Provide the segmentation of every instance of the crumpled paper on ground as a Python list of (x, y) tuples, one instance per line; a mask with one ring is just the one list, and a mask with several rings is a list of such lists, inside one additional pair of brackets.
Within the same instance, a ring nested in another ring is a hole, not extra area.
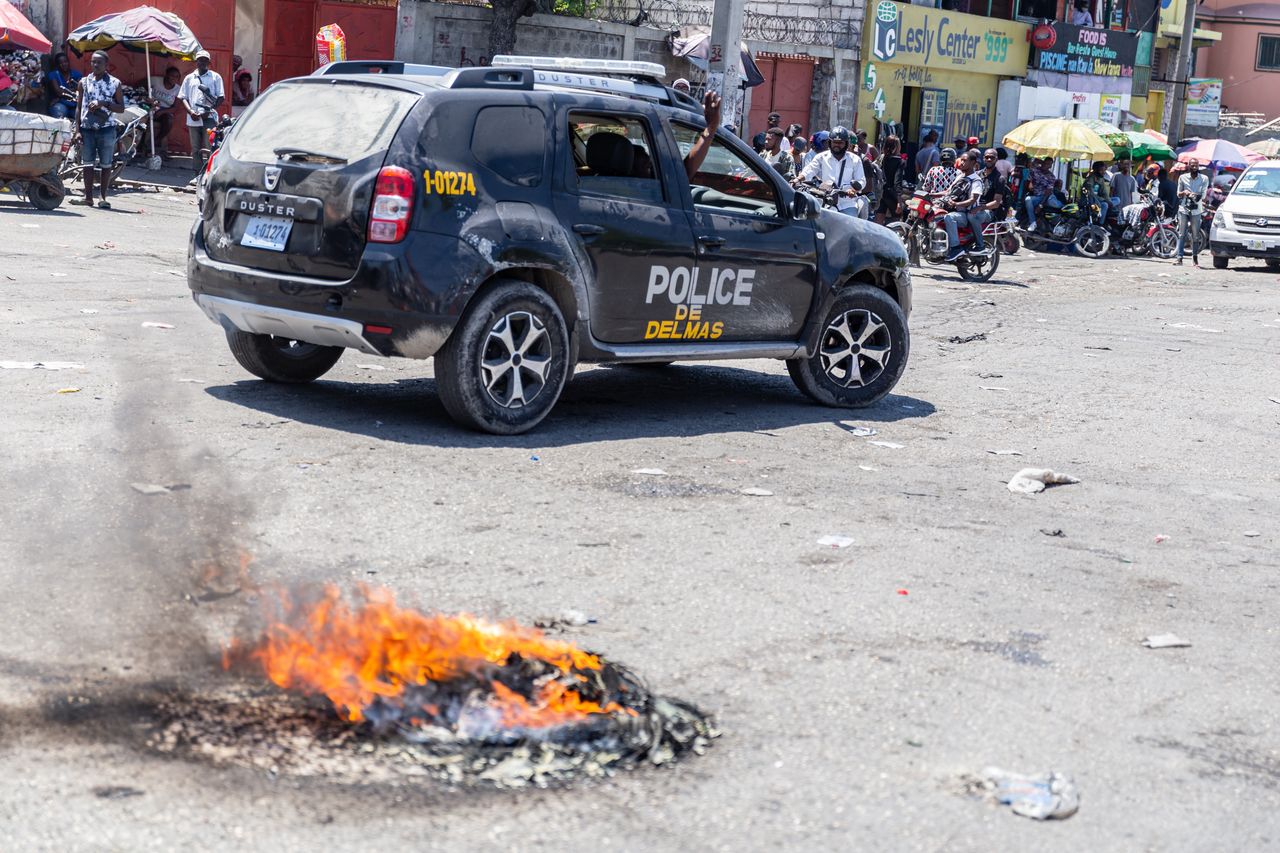
[(1013, 773), (989, 766), (982, 773), (987, 788), (999, 803), (1010, 805), (1015, 814), (1039, 820), (1064, 819), (1075, 814), (1079, 807), (1079, 792), (1073, 780), (1064, 774), (1052, 770), (1042, 774), (1028, 775)]
[(1044, 491), (1047, 486), (1080, 483), (1079, 479), (1067, 474), (1056, 472), (1050, 469), (1023, 468), (1008, 482), (1008, 488), (1011, 492), (1027, 494), (1032, 494)]

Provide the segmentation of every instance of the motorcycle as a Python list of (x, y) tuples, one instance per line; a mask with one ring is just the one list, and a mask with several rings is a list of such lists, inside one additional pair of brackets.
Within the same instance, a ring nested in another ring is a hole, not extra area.
[(1121, 255), (1129, 254), (1137, 256), (1151, 255), (1164, 259), (1172, 258), (1176, 250), (1177, 234), (1173, 222), (1166, 216), (1163, 202), (1156, 198), (1144, 197), (1142, 208), (1131, 217), (1125, 217), (1123, 211), (1111, 227), (1112, 247)]
[(1106, 228), (1101, 224), (1100, 206), (1089, 203), (1082, 204), (1073, 202), (1060, 208), (1042, 207), (1038, 216), (1038, 227), (1035, 232), (1025, 231), (1021, 234), (1025, 243), (1032, 250), (1043, 249), (1051, 245), (1069, 246), (1082, 256), (1096, 259), (1105, 256), (1110, 248), (1110, 236)]
[[(906, 219), (887, 226), (899, 237), (907, 251), (910, 263), (919, 267), (922, 260), (938, 265), (954, 263), (961, 278), (967, 281), (985, 282), (993, 276), (998, 266), (1004, 236), (1010, 227), (1007, 220), (995, 221), (985, 226), (982, 232), (988, 248), (982, 253), (969, 252), (951, 263), (945, 260), (948, 253), (948, 239), (942, 220), (948, 212), (935, 204), (932, 199), (922, 193), (917, 193), (905, 201)], [(974, 236), (969, 226), (965, 224), (960, 226), (957, 233), (962, 247), (972, 247)]]
[[(813, 194), (820, 200), (822, 207), (840, 211), (838, 204), (841, 198), (850, 197), (850, 190), (837, 189), (832, 182), (826, 181), (821, 183), (800, 181), (796, 179), (793, 184), (796, 188)], [(858, 198), (863, 187), (860, 182), (855, 181), (851, 183), (852, 196)], [(867, 204), (865, 197), (861, 197), (864, 205)], [(850, 212), (845, 215), (855, 215)]]

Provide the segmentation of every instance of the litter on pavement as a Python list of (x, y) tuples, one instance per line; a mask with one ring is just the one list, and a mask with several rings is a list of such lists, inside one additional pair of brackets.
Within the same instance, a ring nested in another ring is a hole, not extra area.
[(740, 490), (740, 494), (748, 496), (773, 496), (774, 493), (770, 490), (757, 487), (748, 487)]
[(631, 473), (636, 475), (657, 476), (669, 476), (665, 470), (654, 468), (642, 468), (638, 469), (634, 469)]
[(887, 441), (871, 441), (869, 444), (890, 449), (902, 449), (905, 445)]
[(171, 324), (159, 322), (148, 321), (141, 324), (143, 328), (150, 328), (168, 330), (173, 329), (176, 327)]
[(1064, 473), (1059, 473), (1049, 469), (1024, 468), (1015, 475), (1008, 483), (1008, 488), (1011, 492), (1027, 494), (1032, 494), (1042, 492), (1049, 486), (1080, 483), (1079, 479)]
[(855, 540), (851, 537), (837, 534), (832, 534), (823, 536), (817, 540), (817, 544), (830, 547), (839, 548), (844, 548), (854, 544)]
[(53, 361), (45, 362), (34, 362), (0, 361), (0, 369), (22, 369), (29, 370), (33, 369), (56, 370), (81, 369), (85, 366), (81, 363)]
[(1191, 647), (1191, 643), (1173, 634), (1169, 633), (1150, 636), (1142, 640), (1142, 645), (1150, 649), (1179, 648)]
[(982, 788), (999, 803), (1009, 805), (1015, 814), (1038, 820), (1065, 819), (1075, 814), (1079, 807), (1079, 792), (1074, 782), (1069, 776), (1053, 770), (1038, 775), (1028, 775), (1009, 772), (993, 767), (987, 767), (982, 774)]
[(1005, 449), (988, 449), (987, 452), (994, 455), (1001, 456), (1022, 456), (1021, 452), (1015, 450)]

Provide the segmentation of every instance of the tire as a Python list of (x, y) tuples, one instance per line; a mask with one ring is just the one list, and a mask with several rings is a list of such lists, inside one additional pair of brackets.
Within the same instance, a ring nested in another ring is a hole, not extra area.
[(1015, 231), (1007, 231), (1000, 236), (1000, 245), (1001, 253), (1011, 255), (1017, 254), (1022, 246), (1022, 240)]
[[(1216, 269), (1228, 269), (1229, 258), (1225, 256), (1218, 256), (1216, 255), (1212, 257), (1213, 267)], [(1270, 262), (1268, 262), (1268, 266), (1270, 266)]]
[(228, 344), (233, 355), (239, 364), (253, 375), (270, 382), (297, 384), (313, 381), (327, 372), (337, 363), (345, 348), (315, 345), (264, 334), (254, 334), (232, 329), (227, 331)]
[(1105, 229), (1097, 225), (1092, 224), (1082, 226), (1076, 232), (1071, 245), (1074, 250), (1082, 256), (1095, 259), (1103, 257), (1108, 253), (1110, 246), (1110, 238)]
[(904, 221), (892, 222), (887, 226), (898, 238), (907, 252), (909, 263), (914, 266), (920, 266), (920, 253), (912, 232), (910, 224)]
[[(816, 402), (833, 407), (857, 408), (871, 406), (888, 394), (902, 377), (909, 354), (909, 334), (905, 316), (897, 303), (883, 291), (871, 285), (855, 285), (837, 293), (823, 320), (823, 331), (816, 350), (809, 358), (787, 359), (787, 370), (797, 387)], [(872, 348), (881, 356), (883, 364), (866, 355)], [(854, 344), (860, 352), (853, 353)]]
[(977, 264), (970, 261), (967, 257), (960, 259), (957, 263), (957, 270), (962, 279), (973, 282), (984, 282), (990, 280), (998, 269), (1000, 252), (998, 247), (987, 259)]
[[(440, 401), (453, 419), (464, 426), (498, 435), (518, 435), (540, 424), (558, 400), (572, 370), (569, 334), (560, 308), (549, 294), (529, 283), (504, 278), (475, 299), (435, 360)], [(529, 367), (536, 362), (541, 370)]]
[(1280, 259), (1266, 259), (1266, 263), (1268, 270), (1273, 271), (1280, 270)]
[(1175, 255), (1177, 242), (1176, 230), (1172, 226), (1160, 225), (1154, 229), (1149, 238), (1150, 253), (1155, 257), (1163, 259), (1170, 259)]
[(44, 211), (52, 211), (61, 205), (66, 196), (66, 191), (60, 179), (55, 175), (48, 175), (49, 179), (56, 184), (56, 190), (42, 183), (32, 182), (27, 185), (27, 194), (29, 202), (38, 209)]

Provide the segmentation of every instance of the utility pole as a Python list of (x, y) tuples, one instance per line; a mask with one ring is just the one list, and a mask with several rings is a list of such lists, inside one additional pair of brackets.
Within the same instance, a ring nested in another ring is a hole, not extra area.
[(744, 118), (740, 113), (740, 99), (742, 95), (741, 57), (740, 52), (746, 0), (715, 0), (709, 51), (709, 68), (707, 91), (717, 91), (722, 97), (722, 125), (736, 127), (739, 134), (745, 133)]
[(1184, 129), (1188, 83), (1190, 74), (1197, 0), (1184, 0), (1185, 6), (1182, 33), (1174, 74), (1174, 95), (1168, 131), (1169, 145), (1174, 146), (1181, 140)]

